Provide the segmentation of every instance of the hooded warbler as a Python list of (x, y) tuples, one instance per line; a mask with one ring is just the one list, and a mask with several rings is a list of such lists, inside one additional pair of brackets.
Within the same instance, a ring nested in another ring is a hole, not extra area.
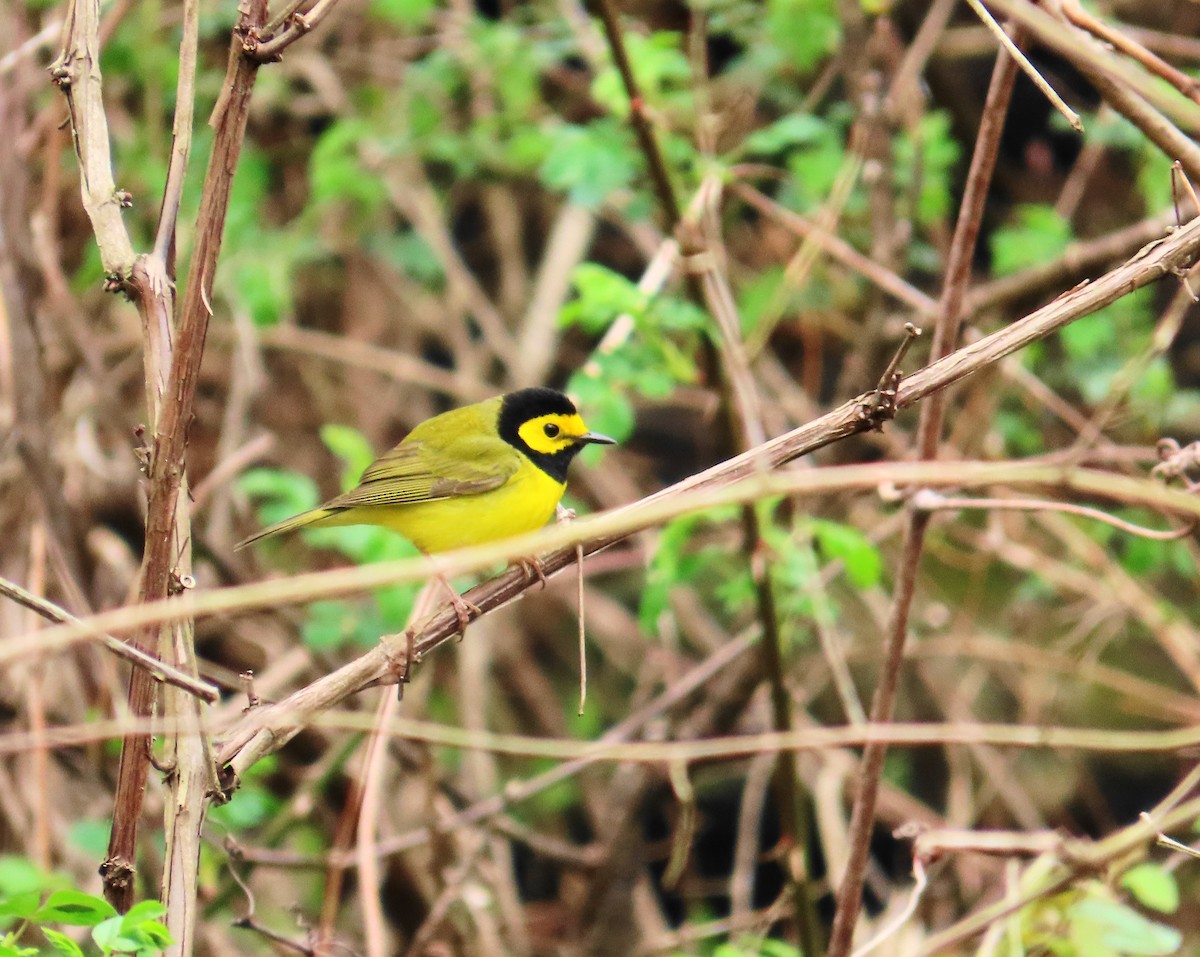
[(426, 554), (495, 541), (538, 529), (551, 519), (565, 489), (567, 470), (574, 457), (588, 444), (614, 444), (614, 439), (589, 431), (569, 397), (548, 388), (528, 388), (434, 416), (415, 427), (405, 439), (370, 465), (355, 488), (315, 508), (261, 530), (234, 546), (238, 550), (260, 539), (307, 526), (374, 524), (399, 532)]

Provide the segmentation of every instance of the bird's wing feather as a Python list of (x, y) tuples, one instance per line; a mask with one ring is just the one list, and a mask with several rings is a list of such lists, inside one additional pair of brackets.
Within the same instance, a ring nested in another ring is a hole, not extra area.
[(482, 493), (502, 486), (520, 467), (520, 453), (497, 436), (476, 435), (453, 438), (447, 442), (431, 442), (409, 439), (387, 452), (368, 467), (357, 487), (327, 503), (326, 507), (340, 509), (365, 506), (386, 506), (417, 503)]

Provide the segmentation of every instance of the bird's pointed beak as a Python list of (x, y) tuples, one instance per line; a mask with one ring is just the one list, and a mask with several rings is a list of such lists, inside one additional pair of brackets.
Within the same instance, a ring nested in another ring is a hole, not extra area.
[(589, 431), (588, 432), (576, 437), (576, 442), (580, 444), (596, 444), (609, 445), (616, 444), (616, 440), (605, 435)]

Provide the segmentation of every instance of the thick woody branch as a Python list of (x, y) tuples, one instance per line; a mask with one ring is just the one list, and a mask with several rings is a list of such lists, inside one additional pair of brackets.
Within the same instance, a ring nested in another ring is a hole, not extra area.
[[(930, 353), (935, 361), (951, 354), (959, 342), (963, 318), (963, 306), (980, 227), (1018, 67), (1015, 57), (1002, 48), (994, 67), (946, 267), (944, 285)], [(885, 745), (873, 744), (865, 748), (859, 769), (848, 837), (849, 848), (843, 878), (836, 894), (836, 908), (828, 950), (829, 957), (845, 957), (851, 950), (854, 927), (857, 923), (886, 751)], [(892, 721), (908, 630), (908, 624), (929, 514), (915, 509), (908, 513), (884, 645), (880, 677), (872, 699), (870, 718), (880, 724)], [(947, 395), (940, 391), (921, 407), (917, 433), (918, 455), (925, 460), (936, 460)], [(1013, 44), (1021, 40), (1018, 28)]]
[(100, 17), (99, 0), (78, 0), (71, 5), (63, 30), (63, 49), (50, 67), (51, 76), (66, 96), (74, 145), (80, 165), (82, 201), (96, 237), (104, 270), (116, 284), (123, 283), (132, 270), (136, 255), (120, 211), (129, 204), (129, 198), (117, 190), (113, 177), (109, 135), (102, 95), (99, 34)]
[[(179, 590), (180, 573), (176, 566), (181, 545), (177, 533), (177, 508), (184, 476), (187, 439), (208, 323), (212, 289), (234, 172), (246, 129), (250, 97), (259, 64), (244, 55), (246, 41), (266, 18), (266, 0), (244, 0), (232, 41), (224, 93), (214, 121), (216, 132), (197, 223), (197, 238), (168, 371), (150, 356), (148, 389), (153, 393), (161, 375), (162, 394), (150, 451), (150, 486), (141, 594), (142, 602), (160, 600)], [(149, 766), (149, 740), (144, 735), (127, 738), (122, 749), (108, 855), (102, 867), (106, 896), (121, 911), (132, 903), (138, 825)], [(140, 670), (132, 674), (128, 701), (134, 715), (150, 714), (155, 689), (148, 675)], [(165, 278), (162, 260), (141, 258), (132, 281), (139, 288), (163, 290)], [(158, 331), (171, 320), (169, 310), (160, 307), (143, 318)], [(143, 633), (139, 643), (144, 650), (154, 650), (159, 644), (156, 628)], [(167, 341), (151, 334), (150, 343)], [(165, 350), (158, 360), (168, 362)]]

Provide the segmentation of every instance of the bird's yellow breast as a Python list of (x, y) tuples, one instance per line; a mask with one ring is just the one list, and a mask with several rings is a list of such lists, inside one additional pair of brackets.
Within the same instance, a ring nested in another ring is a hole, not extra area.
[(536, 530), (549, 522), (565, 489), (565, 483), (561, 483), (525, 459), (515, 473), (500, 487), (483, 493), (410, 504), (353, 509), (336, 519), (321, 524), (379, 524), (398, 532), (424, 552), (433, 553), (495, 541)]

